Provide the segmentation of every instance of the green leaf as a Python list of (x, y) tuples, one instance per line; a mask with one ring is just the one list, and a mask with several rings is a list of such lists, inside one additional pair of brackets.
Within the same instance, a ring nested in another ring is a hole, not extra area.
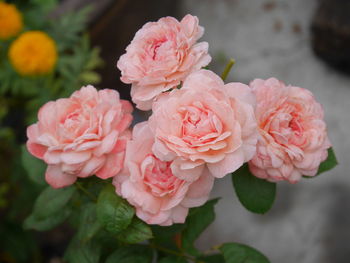
[(124, 228), (125, 230), (131, 222), (135, 212), (133, 207), (130, 206), (126, 201), (116, 194), (114, 186), (109, 184), (102, 190), (98, 198), (97, 205), (97, 217), (101, 225), (108, 231), (114, 234), (121, 232)]
[(71, 212), (72, 211), (68, 208), (64, 208), (64, 209), (57, 213), (43, 218), (37, 217), (36, 215), (32, 214), (28, 217), (25, 220), (23, 225), (24, 229), (31, 229), (39, 231), (46, 231), (51, 229), (57, 226), (62, 223), (70, 216)]
[(238, 170), (232, 174), (232, 179), (235, 190), (238, 197), (242, 205), (247, 209), (252, 212), (262, 214), (267, 212), (271, 208), (276, 196), (276, 184), (267, 181), (254, 176), (250, 173), (247, 163)]
[(50, 229), (58, 225), (68, 218), (71, 212), (70, 208), (66, 206), (76, 190), (74, 186), (70, 186), (65, 188), (59, 189), (55, 189), (48, 187), (41, 193), (35, 202), (33, 210), (31, 215), (25, 220), (24, 225), (25, 229), (34, 229), (40, 231), (45, 231)]
[(245, 245), (236, 243), (227, 243), (222, 245), (219, 249), (222, 253), (225, 259), (225, 263), (270, 263), (268, 259), (265, 256), (255, 249)]
[(154, 238), (152, 241), (155, 243), (160, 245), (160, 246), (168, 248), (174, 250), (178, 250), (178, 246), (175, 241), (176, 234), (180, 234), (183, 229), (185, 228), (185, 224), (173, 224), (175, 225), (167, 226), (163, 226), (153, 225), (151, 226)]
[(116, 250), (109, 256), (105, 262), (106, 263), (150, 263), (152, 262), (153, 254), (152, 250), (150, 248), (143, 246), (139, 245), (137, 246), (130, 246), (122, 247)]
[[(163, 258), (158, 262), (161, 263), (185, 263), (189, 262), (183, 257), (175, 256), (168, 256)], [(217, 263), (219, 263), (218, 261)]]
[(134, 217), (130, 225), (124, 230), (119, 233), (117, 237), (121, 242), (132, 244), (139, 243), (146, 240), (150, 239), (153, 237), (151, 228), (145, 223), (136, 217)]
[(179, 247), (181, 246), (181, 234), (180, 236), (181, 231), (185, 228), (185, 224), (173, 224), (175, 225), (167, 226), (163, 226), (153, 225), (151, 226), (153, 235), (154, 237), (152, 240), (153, 243), (158, 244), (158, 245), (172, 250), (179, 251)]
[(328, 149), (328, 155), (327, 159), (323, 162), (321, 164), (319, 167), (319, 169), (317, 175), (321, 174), (322, 173), (330, 170), (334, 168), (338, 163), (337, 159), (336, 158), (335, 153), (332, 147)]
[(214, 255), (202, 256), (197, 259), (202, 262), (209, 263), (225, 263), (225, 259), (224, 259), (223, 255), (219, 254), (212, 254)]
[(77, 238), (82, 242), (86, 242), (92, 239), (93, 236), (100, 230), (101, 226), (97, 219), (96, 210), (96, 204), (94, 203), (87, 203), (81, 207), (80, 219), (79, 228), (77, 234)]
[(34, 182), (40, 184), (45, 184), (45, 172), (47, 165), (41, 160), (36, 158), (30, 154), (27, 150), (25, 145), (21, 145), (21, 159), (23, 167), (25, 168), (27, 172), (30, 179)]
[(74, 237), (70, 243), (65, 253), (64, 258), (65, 262), (72, 263), (98, 263), (100, 259), (101, 251), (101, 245), (97, 242), (91, 240), (87, 242), (82, 242), (76, 237)]
[(175, 234), (179, 233), (185, 228), (185, 224), (174, 224), (170, 226), (166, 226), (152, 225), (152, 231), (154, 235), (155, 238), (166, 239), (173, 237)]
[(32, 0), (33, 4), (39, 5), (44, 11), (49, 11), (53, 9), (57, 4), (57, 0)]
[(94, 47), (91, 52), (90, 57), (88, 61), (85, 66), (85, 69), (88, 70), (94, 70), (96, 68), (100, 67), (104, 65), (104, 61), (101, 59), (100, 55), (101, 49), (98, 47)]
[(101, 82), (101, 77), (98, 73), (91, 71), (84, 71), (86, 72), (82, 72), (79, 77), (83, 82), (84, 83), (96, 84)]
[(193, 245), (194, 242), (207, 227), (214, 221), (215, 217), (214, 205), (218, 202), (218, 198), (209, 201), (202, 206), (197, 208), (192, 208), (190, 211), (186, 221), (186, 226), (182, 233), (182, 244), (185, 251), (192, 255), (198, 256), (199, 254)]
[(76, 190), (76, 189), (73, 185), (71, 186), (59, 189), (54, 189), (49, 186), (45, 189), (43, 191), (39, 196), (35, 202), (34, 207), (32, 214), (33, 214), (38, 218), (44, 218), (56, 214), (62, 210), (66, 205), (72, 197)]
[(57, 46), (59, 52), (71, 48), (79, 41), (81, 37), (81, 33), (86, 27), (87, 19), (89, 14), (92, 9), (91, 4), (74, 12), (69, 12), (57, 19), (51, 22), (48, 33), (53, 37), (56, 42)]

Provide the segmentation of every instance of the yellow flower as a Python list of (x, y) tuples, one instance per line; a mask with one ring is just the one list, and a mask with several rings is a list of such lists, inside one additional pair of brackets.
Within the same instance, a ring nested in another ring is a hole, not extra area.
[(53, 39), (49, 37), (46, 33), (39, 31), (29, 31), (19, 36), (11, 45), (9, 51), (9, 58), (13, 66), (18, 73), (22, 75), (38, 75), (45, 74), (51, 72), (55, 65), (57, 60), (57, 54), (56, 45)]
[(12, 4), (8, 4), (4, 2), (0, 2), (0, 39), (7, 39), (12, 37), (18, 34), (22, 29), (23, 25), (22, 20), (22, 16), (21, 14), (16, 7)]

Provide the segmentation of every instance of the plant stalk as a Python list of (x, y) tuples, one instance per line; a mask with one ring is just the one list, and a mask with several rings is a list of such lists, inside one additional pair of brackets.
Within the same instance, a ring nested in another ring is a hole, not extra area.
[(224, 80), (225, 81), (234, 64), (235, 64), (235, 61), (232, 57), (227, 64), (222, 74), (221, 75), (222, 80)]
[(96, 203), (97, 202), (97, 198), (92, 194), (79, 182), (75, 182), (75, 185), (77, 188), (79, 190), (87, 196), (94, 202)]

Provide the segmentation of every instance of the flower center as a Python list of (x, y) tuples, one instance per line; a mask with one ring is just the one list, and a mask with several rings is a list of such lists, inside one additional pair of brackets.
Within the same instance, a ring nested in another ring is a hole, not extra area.
[(201, 145), (202, 144), (211, 141), (217, 137), (222, 131), (222, 127), (221, 123), (218, 118), (213, 112), (206, 109), (203, 106), (200, 102), (195, 102), (193, 106), (189, 106), (181, 108), (180, 111), (183, 115), (182, 126), (182, 139), (187, 143), (193, 146)]
[(152, 59), (153, 60), (158, 60), (162, 57), (158, 56), (162, 53), (160, 52), (159, 52), (163, 44), (165, 44), (167, 42), (167, 38), (163, 37), (164, 38), (158, 39), (151, 44), (150, 46), (150, 50), (149, 52)]
[(285, 145), (293, 144), (294, 145), (300, 145), (304, 142), (303, 135), (304, 130), (302, 124), (302, 120), (301, 113), (299, 109), (300, 107), (293, 103), (289, 103), (287, 102), (281, 106), (276, 113), (272, 118), (269, 129), (269, 133), (273, 136), (278, 143)]
[(146, 158), (149, 163), (144, 172), (144, 182), (149, 188), (154, 195), (161, 197), (166, 195), (170, 195), (170, 196), (174, 195), (179, 187), (184, 181), (174, 176), (170, 168), (171, 162), (165, 162), (161, 161), (156, 157), (152, 153), (146, 157)]
[(71, 142), (83, 134), (89, 126), (89, 121), (87, 117), (83, 114), (81, 109), (76, 109), (76, 110), (70, 113), (62, 120), (60, 124), (61, 130), (61, 135), (64, 142)]

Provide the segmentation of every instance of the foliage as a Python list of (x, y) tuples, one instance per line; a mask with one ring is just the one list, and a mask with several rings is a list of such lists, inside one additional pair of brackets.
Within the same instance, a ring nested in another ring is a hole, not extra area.
[[(9, 47), (18, 36), (5, 40), (0, 40), (0, 165), (1, 169), (0, 178), (0, 245), (0, 262), (41, 262), (46, 261), (37, 245), (35, 232), (24, 229), (47, 230), (59, 225), (75, 215), (74, 206), (76, 206), (77, 189), (73, 187), (63, 191), (48, 188), (42, 189), (46, 184), (43, 175), (47, 166), (41, 161), (31, 156), (23, 146), (26, 126), (36, 121), (38, 109), (46, 102), (70, 94), (84, 85), (99, 83), (100, 77), (94, 70), (102, 65), (102, 61), (99, 55), (99, 47), (92, 48), (88, 37), (85, 33), (87, 18), (90, 8), (86, 8), (77, 12), (65, 14), (59, 17), (53, 17), (50, 13), (57, 5), (58, 0), (33, 0), (28, 1), (16, 0), (9, 1), (16, 5), (22, 14), (24, 26), (22, 32), (36, 30), (43, 31), (55, 40), (58, 53), (58, 60), (54, 70), (49, 74), (37, 76), (22, 76), (15, 71), (8, 58)], [(93, 234), (93, 228), (88, 231), (81, 230), (80, 235), (81, 236), (83, 231), (88, 239)], [(36, 197), (43, 190), (36, 202), (32, 213), (28, 216)], [(89, 215), (83, 214), (85, 220), (89, 220)], [(27, 218), (24, 222), (22, 229), (23, 218)]]
[(222, 253), (226, 262), (229, 263), (250, 263), (248, 262), (255, 263), (269, 263), (269, 260), (262, 254), (258, 251), (248, 246), (236, 243), (227, 243), (222, 245), (219, 249)]
[(239, 170), (232, 174), (232, 179), (235, 190), (240, 201), (245, 208), (252, 212), (262, 214), (267, 212), (271, 208), (273, 203), (275, 199), (276, 191), (276, 183), (271, 183), (265, 180), (253, 176), (250, 172), (247, 164), (244, 164)]

